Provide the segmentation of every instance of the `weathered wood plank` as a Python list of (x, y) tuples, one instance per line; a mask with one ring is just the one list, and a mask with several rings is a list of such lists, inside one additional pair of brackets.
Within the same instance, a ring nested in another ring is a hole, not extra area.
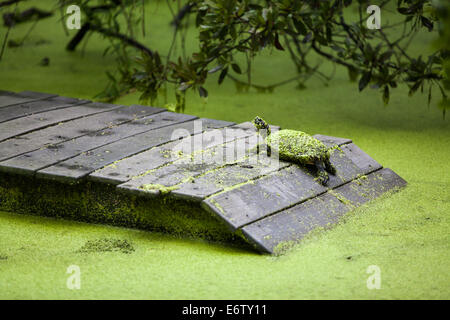
[[(155, 147), (131, 157), (126, 158), (111, 165), (98, 170), (89, 175), (89, 179), (92, 180), (106, 183), (119, 184), (124, 183), (132, 178), (151, 170), (174, 161), (173, 155), (173, 151), (180, 150), (187, 150), (188, 148), (194, 152), (235, 139), (241, 136), (249, 135), (248, 131), (234, 128), (226, 128), (228, 129), (210, 130), (204, 131), (185, 138), (181, 140), (169, 142), (160, 146)], [(203, 123), (202, 128), (197, 130), (192, 126), (187, 129), (190, 135), (195, 131), (211, 128), (209, 127), (210, 119), (198, 119)], [(223, 123), (220, 125), (227, 126), (231, 125), (234, 123)], [(224, 139), (217, 138), (218, 132)], [(217, 124), (214, 125), (217, 129)]]
[[(118, 187), (122, 192), (141, 193), (150, 196), (158, 196), (161, 190), (149, 188), (149, 186), (154, 185), (166, 187), (171, 187), (190, 179), (205, 172), (224, 165), (225, 161), (224, 157), (227, 153), (227, 148), (234, 152), (235, 146), (233, 143), (227, 143), (224, 145), (219, 145), (203, 151), (197, 154), (192, 158), (184, 156), (174, 161), (176, 155), (168, 157), (169, 164), (150, 171), (123, 184)], [(173, 150), (167, 150), (170, 154)], [(237, 161), (233, 158), (232, 162)]]
[[(71, 182), (79, 180), (89, 175), (94, 171), (121, 160), (125, 158), (130, 157), (154, 147), (179, 138), (173, 135), (176, 130), (183, 130), (186, 132), (191, 132), (188, 130), (202, 130), (202, 128), (215, 127), (229, 123), (221, 121), (206, 119), (202, 119), (197, 122), (193, 121), (196, 117), (187, 115), (170, 113), (171, 116), (177, 117), (177, 121), (173, 125), (161, 126), (159, 130), (155, 130), (120, 140), (96, 149), (92, 150), (88, 153), (83, 153), (78, 156), (38, 172), (38, 176), (67, 182)], [(196, 128), (195, 123), (202, 123)], [(165, 120), (169, 120), (166, 115)]]
[(242, 233), (249, 243), (252, 243), (258, 250), (268, 253), (276, 253), (281, 250), (287, 245), (300, 240), (311, 231), (319, 227), (329, 227), (331, 224), (336, 223), (343, 214), (350, 210), (350, 207), (346, 205), (339, 200), (329, 191), (319, 196), (304, 202), (291, 208), (247, 225), (242, 228)]
[(25, 91), (18, 93), (12, 93), (7, 91), (0, 93), (0, 108), (29, 102), (34, 101), (46, 99), (57, 96), (57, 95), (53, 94), (41, 93), (29, 91)]
[(341, 149), (349, 159), (351, 159), (354, 164), (361, 170), (361, 174), (366, 174), (379, 169), (382, 167), (377, 161), (372, 158), (362, 150), (358, 146), (353, 143), (349, 143), (340, 147)]
[(303, 169), (296, 165), (292, 165), (277, 172), (227, 191), (208, 198), (202, 202), (204, 208), (211, 211), (220, 217), (234, 230), (253, 221), (260, 219), (268, 215), (325, 192), (327, 189), (318, 183), (313, 176)]
[[(259, 219), (264, 216), (280, 210), (318, 194), (327, 189), (317, 187), (318, 183), (315, 180), (315, 174), (311, 168), (294, 165), (295, 169), (288, 168), (287, 170), (296, 170), (296, 176), (287, 175), (285, 170), (280, 171), (281, 177), (277, 175), (269, 175), (273, 181), (265, 179), (260, 179), (255, 181), (256, 186), (252, 185), (246, 185), (242, 186), (243, 191), (238, 188), (217, 196), (218, 198), (213, 197), (205, 201), (205, 206), (219, 214), (223, 215), (225, 220), (230, 219), (229, 224), (234, 228), (247, 223), (251, 222), (251, 218)], [(348, 182), (360, 176), (381, 168), (379, 164), (368, 156), (360, 149), (353, 144), (341, 145), (341, 150), (337, 149), (333, 151), (330, 161), (336, 167), (336, 175), (329, 174), (329, 179), (326, 188), (335, 188)], [(245, 205), (246, 202), (249, 207), (244, 211), (261, 212), (261, 216), (249, 214), (247, 218), (238, 216), (242, 212), (240, 207)], [(310, 187), (319, 193), (311, 194), (301, 188), (305, 186)], [(302, 185), (294, 192), (290, 192), (296, 188), (295, 184)], [(284, 193), (288, 193), (286, 200)], [(224, 203), (229, 200), (231, 203)]]
[(61, 109), (73, 106), (85, 104), (91, 101), (87, 100), (83, 100), (72, 98), (62, 97), (58, 96), (52, 98), (25, 103), (20, 104), (12, 106), (0, 108), (0, 123), (30, 115), (52, 110)]
[(38, 176), (69, 182), (83, 178), (95, 171), (106, 166), (117, 162), (125, 158), (130, 157), (154, 147), (167, 143), (169, 141), (176, 139), (172, 134), (176, 129), (194, 127), (192, 120), (182, 125), (169, 126), (147, 133), (142, 134), (121, 140), (96, 149), (50, 167), (38, 172)]
[[(180, 159), (176, 160), (176, 154), (173, 150), (167, 150), (170, 154), (175, 153), (175, 156), (170, 156), (171, 163), (156, 169), (150, 171), (119, 186), (118, 189), (124, 192), (141, 193), (147, 196), (156, 196), (160, 194), (160, 189), (148, 188), (152, 185), (156, 185), (166, 187), (172, 187), (203, 173), (225, 165), (233, 163), (249, 155), (250, 149), (256, 146), (256, 131), (252, 128), (241, 124), (234, 127), (227, 128), (223, 131), (209, 132), (205, 135), (200, 136), (197, 144), (195, 140), (192, 146), (188, 141), (189, 152), (183, 154)], [(211, 136), (219, 136), (213, 139), (213, 144), (208, 143), (208, 133), (215, 133)], [(222, 141), (228, 141), (224, 145)], [(185, 150), (182, 145), (180, 149)], [(222, 139), (222, 134), (226, 135)]]
[(329, 174), (330, 179), (326, 186), (329, 188), (334, 188), (356, 178), (361, 175), (364, 175), (381, 168), (380, 164), (371, 158), (353, 143), (348, 143), (350, 144), (341, 145), (340, 150), (338, 149), (334, 150), (330, 158), (331, 163), (336, 167), (336, 175)]
[[(125, 138), (175, 123), (182, 122), (195, 118), (194, 116), (181, 115), (169, 112), (162, 112), (125, 123), (118, 126), (109, 128), (58, 144), (48, 146), (45, 148), (38, 150), (1, 162), (0, 163), (0, 170), (16, 173), (33, 174), (37, 171), (51, 166), (57, 163), (76, 156), (82, 153)], [(60, 168), (65, 168), (65, 171), (70, 171), (70, 168), (61, 167)], [(146, 110), (146, 107), (138, 107), (139, 109)]]
[(91, 135), (100, 130), (112, 127), (153, 114), (164, 111), (166, 109), (145, 107), (135, 105), (130, 107), (126, 106), (120, 107), (103, 113), (91, 115), (78, 119), (65, 122), (4, 141), (0, 143), (0, 161), (6, 160), (15, 156), (30, 152), (49, 145), (55, 145), (62, 142), (90, 134)]
[(227, 165), (195, 177), (190, 181), (181, 183), (177, 188), (170, 193), (175, 197), (196, 201), (201, 201), (205, 198), (214, 194), (222, 191), (227, 188), (261, 177), (285, 167), (290, 166), (290, 163), (281, 161), (261, 155), (259, 157), (255, 155), (237, 162), (231, 165)]
[(321, 141), (325, 144), (330, 147), (337, 146), (335, 145), (341, 146), (352, 142), (352, 140), (346, 138), (342, 138), (329, 136), (318, 134), (314, 135), (313, 136), (313, 137)]
[(24, 96), (30, 98), (37, 99), (35, 100), (47, 99), (49, 98), (58, 96), (57, 94), (51, 93), (36, 92), (36, 91), (25, 90), (18, 93), (17, 94), (21, 96)]
[(260, 251), (270, 253), (276, 253), (285, 247), (300, 240), (311, 231), (319, 227), (329, 227), (333, 224), (337, 223), (342, 216), (347, 212), (364, 203), (380, 196), (384, 193), (404, 186), (406, 182), (391, 170), (386, 168), (367, 175), (367, 177), (359, 178), (336, 189), (325, 193), (319, 196), (299, 204), (293, 207), (247, 225), (242, 228), (243, 235), (248, 241), (256, 246)]
[(406, 186), (406, 181), (404, 180), (389, 168), (384, 168), (370, 174), (363, 176), (335, 189), (334, 192), (344, 198), (350, 201), (353, 206), (358, 206), (376, 198), (388, 191)]
[(4, 140), (52, 125), (62, 122), (74, 119), (115, 109), (121, 107), (117, 105), (98, 103), (88, 103), (88, 104), (40, 113), (23, 118), (20, 118), (6, 122), (1, 124), (0, 129), (0, 141)]

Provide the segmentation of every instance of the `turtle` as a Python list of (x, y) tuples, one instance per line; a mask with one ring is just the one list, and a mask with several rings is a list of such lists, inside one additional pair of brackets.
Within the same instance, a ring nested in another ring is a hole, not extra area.
[[(277, 131), (272, 134), (268, 123), (258, 116), (252, 122), (259, 133), (260, 130), (266, 130), (266, 136), (265, 141), (267, 149), (267, 156), (271, 157), (271, 148), (277, 145), (277, 149), (279, 153), (279, 158), (286, 161), (313, 168), (317, 175), (318, 181), (325, 186), (329, 179), (328, 173), (335, 175), (336, 171), (335, 167), (330, 163), (330, 157), (332, 148), (327, 147), (324, 143), (304, 132), (296, 130), (284, 129)], [(256, 152), (259, 154), (260, 150), (258, 143)]]

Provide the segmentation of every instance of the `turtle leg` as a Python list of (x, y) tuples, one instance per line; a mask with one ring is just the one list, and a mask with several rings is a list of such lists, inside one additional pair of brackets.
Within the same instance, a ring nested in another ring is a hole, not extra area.
[(322, 185), (326, 186), (327, 182), (328, 182), (329, 178), (328, 174), (322, 161), (317, 161), (319, 160), (315, 161), (315, 165), (318, 171), (318, 180)]
[[(266, 145), (267, 157), (271, 157), (271, 147), (269, 144), (268, 145), (266, 140)], [(266, 130), (266, 139), (271, 133), (271, 131), (269, 125), (267, 125)]]
[(260, 149), (259, 136), (259, 129), (257, 129), (257, 138), (258, 140), (256, 148), (256, 153), (258, 154), (260, 153)]
[(324, 160), (324, 163), (326, 171), (334, 175), (335, 175), (336, 172), (336, 168), (332, 165), (329, 159), (325, 159), (327, 160)]

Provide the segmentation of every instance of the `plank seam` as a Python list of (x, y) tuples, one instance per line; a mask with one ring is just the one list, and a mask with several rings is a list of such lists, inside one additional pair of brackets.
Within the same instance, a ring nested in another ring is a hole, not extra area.
[[(128, 182), (134, 179), (145, 176), (148, 173), (161, 168), (168, 165), (169, 165), (182, 158), (180, 158), (151, 169), (134, 176), (130, 177), (128, 180), (122, 181), (116, 184), (117, 186)], [(150, 151), (154, 149), (159, 148), (174, 142), (177, 140), (170, 140), (157, 145), (153, 146), (148, 149), (139, 152), (121, 159), (113, 162), (118, 162), (123, 161), (142, 153)], [(108, 164), (90, 173), (88, 179), (92, 181), (103, 182), (104, 178), (101, 179), (95, 176), (91, 176), (92, 173), (105, 168), (112, 164)], [(204, 134), (204, 133), (212, 130), (207, 129), (199, 133), (192, 133), (188, 136), (192, 137), (196, 135)], [(225, 128), (235, 125), (230, 123), (229, 125), (223, 127), (221, 128)], [(178, 138), (178, 140), (181, 140), (188, 137)], [(207, 149), (213, 148), (218, 146), (213, 146)], [(192, 120), (198, 120), (198, 118)], [(175, 125), (179, 124), (180, 123), (175, 124)], [(179, 122), (184, 123), (186, 122)], [(113, 180), (116, 181), (118, 180)]]
[[(134, 137), (138, 135), (147, 133), (151, 131), (169, 127), (175, 125), (179, 124), (184, 123), (198, 119), (198, 118), (194, 119), (191, 119), (182, 121), (175, 124), (166, 125), (164, 126), (152, 129), (142, 132), (128, 136), (126, 138), (118, 140), (99, 146), (96, 147), (92, 149), (86, 150), (73, 156), (71, 156), (55, 163), (53, 163), (44, 167), (40, 168), (34, 172), (34, 175), (39, 173), (41, 171), (50, 167), (54, 166), (58, 164), (72, 159), (86, 152), (90, 152), (97, 149), (102, 148), (109, 145), (120, 141), (126, 139)], [(87, 173), (78, 179), (75, 179), (75, 181), (79, 181), (96, 170), (94, 170)], [(41, 177), (46, 178), (51, 178), (46, 175), (42, 174)], [(129, 155), (130, 157), (139, 153), (141, 152), (138, 152), (133, 154)], [(53, 177), (59, 176), (57, 175), (53, 175)]]
[[(61, 121), (54, 123), (48, 124), (38, 128), (32, 129), (29, 130), (13, 136), (11, 136), (5, 139), (1, 140), (0, 141), (1, 142), (2, 142), (19, 137), (23, 135), (28, 134), (32, 132), (36, 132), (57, 125), (61, 123), (65, 123), (70, 121), (75, 120), (81, 119), (85, 117), (90, 116), (101, 114), (110, 111), (119, 109), (121, 107), (126, 107), (121, 105), (117, 105), (108, 110), (107, 108), (103, 111), (98, 112), (87, 115), (81, 116), (77, 116), (77, 117)], [(54, 111), (58, 111), (60, 110), (56, 110)], [(72, 106), (75, 107), (77, 106)], [(50, 112), (52, 111), (47, 111)]]
[[(338, 188), (346, 185), (354, 181), (359, 178), (356, 178), (339, 185), (338, 185), (323, 192), (321, 192), (313, 196), (311, 196), (303, 200), (285, 207), (274, 212), (259, 218), (258, 218), (239, 227), (235, 230), (239, 230), (249, 225), (257, 222), (277, 214), (284, 211), (292, 208), (305, 202), (320, 196), (330, 191), (333, 191)], [(373, 174), (385, 168), (381, 167), (373, 171), (371, 171), (365, 174), (366, 175)], [(335, 197), (339, 200), (334, 194), (330, 194), (334, 197)]]
[[(53, 109), (47, 110), (43, 110), (36, 112), (28, 114), (20, 115), (13, 118), (11, 118), (7, 120), (0, 120), (0, 123), (6, 123), (6, 122), (22, 118), (26, 118), (26, 117), (42, 113), (54, 111), (52, 110), (60, 110), (76, 106), (80, 106), (91, 102), (86, 100), (85, 101), (81, 100), (80, 102), (71, 104), (63, 104), (59, 106), (57, 106)], [(37, 101), (33, 101), (31, 102), (23, 103), (19, 105), (36, 102)], [(17, 106), (17, 105), (13, 105), (13, 106)], [(6, 106), (9, 107), (11, 106)], [(36, 129), (39, 130), (41, 129)]]
[[(76, 118), (67, 120), (56, 124), (52, 124), (46, 127), (41, 128), (24, 133), (18, 135), (7, 139), (0, 142), (6, 142), (13, 139), (20, 139), (20, 137), (26, 135), (53, 127), (57, 126), (61, 123), (67, 123), (71, 121), (76, 121), (85, 118), (88, 120), (87, 118), (98, 116), (98, 115), (103, 113), (116, 111), (123, 108), (127, 108), (127, 106), (118, 105), (118, 108), (112, 108), (111, 110), (107, 110), (103, 112), (92, 114)], [(16, 154), (12, 156), (0, 159), (0, 162), (6, 161), (19, 156), (36, 151), (44, 147), (51, 145), (55, 145), (65, 143), (71, 140), (76, 139), (87, 136), (91, 134), (91, 132), (87, 132), (78, 136), (72, 137), (66, 140), (62, 140), (55, 144), (48, 143), (43, 145), (38, 148), (26, 151), (22, 153)], [(158, 114), (167, 110), (161, 108), (161, 111), (156, 112), (152, 114), (143, 116), (143, 117), (137, 119), (141, 119), (145, 117)], [(106, 126), (93, 132), (94, 133), (98, 133), (110, 127), (105, 124)], [(135, 119), (131, 119), (120, 123), (115, 126), (117, 126), (131, 122)], [(91, 103), (90, 101), (86, 104)]]
[[(194, 155), (199, 154), (211, 149), (227, 145), (225, 144), (233, 143), (238, 140), (247, 138), (253, 134), (253, 132), (249, 132), (249, 134), (245, 136), (241, 137), (234, 138), (234, 139), (224, 143), (218, 145), (214, 145), (202, 150), (197, 151), (183, 157), (181, 157), (170, 162), (165, 163), (155, 168), (146, 171), (142, 173), (132, 177), (126, 181), (119, 184), (123, 184), (137, 178), (143, 177), (149, 174), (154, 171), (173, 164), (181, 159), (186, 158), (186, 159)], [(145, 152), (162, 146), (170, 143), (177, 140), (172, 140), (156, 146), (141, 152)], [(233, 165), (237, 163), (228, 163), (221, 166), (211, 170), (219, 169), (223, 167)], [(203, 134), (213, 130), (206, 130), (202, 132), (194, 134), (190, 134), (191, 137), (197, 135)], [(180, 182), (173, 186), (186, 182), (184, 181)], [(119, 160), (120, 161), (125, 160), (126, 158)], [(204, 173), (199, 173), (200, 176)], [(241, 129), (244, 130), (246, 129)], [(193, 176), (196, 177), (198, 176)]]
[[(16, 106), (24, 103), (28, 103), (33, 102), (40, 101), (56, 97), (59, 95), (55, 94), (48, 94), (48, 96), (44, 96), (39, 98), (33, 98), (29, 96), (25, 95), (20, 95), (22, 92), (17, 93), (13, 92), (12, 91), (12, 96), (20, 98), (26, 98), (33, 99), (25, 102), (14, 103), (9, 105), (8, 105), (0, 107), (0, 108), (4, 108), (12, 106)], [(11, 94), (8, 95), (11, 96)]]

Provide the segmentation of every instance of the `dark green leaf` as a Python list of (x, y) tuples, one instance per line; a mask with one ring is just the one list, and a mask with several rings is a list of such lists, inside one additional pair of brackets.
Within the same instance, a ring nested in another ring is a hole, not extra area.
[(298, 20), (294, 18), (292, 19), (295, 27), (298, 33), (302, 35), (306, 35), (307, 33), (307, 29), (305, 25), (301, 20)]
[(200, 97), (202, 97), (206, 98), (208, 96), (208, 92), (205, 88), (201, 87), (198, 88), (198, 89)]
[(432, 98), (432, 87), (430, 84), (429, 88), (428, 97), (428, 108), (430, 107)]
[(331, 42), (332, 40), (332, 29), (330, 24), (327, 24), (326, 29), (326, 38), (328, 42)]
[(430, 21), (430, 20), (423, 16), (421, 16), (421, 21), (424, 26), (431, 32), (433, 29), (433, 22)]
[(408, 92), (409, 96), (415, 95), (414, 94), (420, 87), (422, 83), (422, 81), (417, 81), (410, 89), (409, 94)]
[(241, 68), (240, 68), (238, 64), (234, 63), (230, 65), (232, 66), (232, 68), (236, 73), (241, 74), (242, 74)]
[(389, 87), (386, 85), (384, 88), (383, 97), (383, 101), (386, 106), (389, 102), (390, 95), (389, 91)]
[(408, 15), (412, 14), (409, 8), (400, 7), (402, 8), (397, 8), (397, 10), (400, 14), (404, 15)]
[(218, 83), (220, 85), (222, 83), (226, 76), (228, 72), (228, 67), (226, 67), (226, 68), (222, 70), (219, 76)]
[(363, 74), (359, 82), (359, 91), (362, 91), (369, 83), (371, 79), (371, 72), (368, 71)]
[(274, 44), (277, 49), (281, 51), (284, 51), (285, 50), (281, 44), (280, 45), (278, 34), (275, 37), (275, 39)]

